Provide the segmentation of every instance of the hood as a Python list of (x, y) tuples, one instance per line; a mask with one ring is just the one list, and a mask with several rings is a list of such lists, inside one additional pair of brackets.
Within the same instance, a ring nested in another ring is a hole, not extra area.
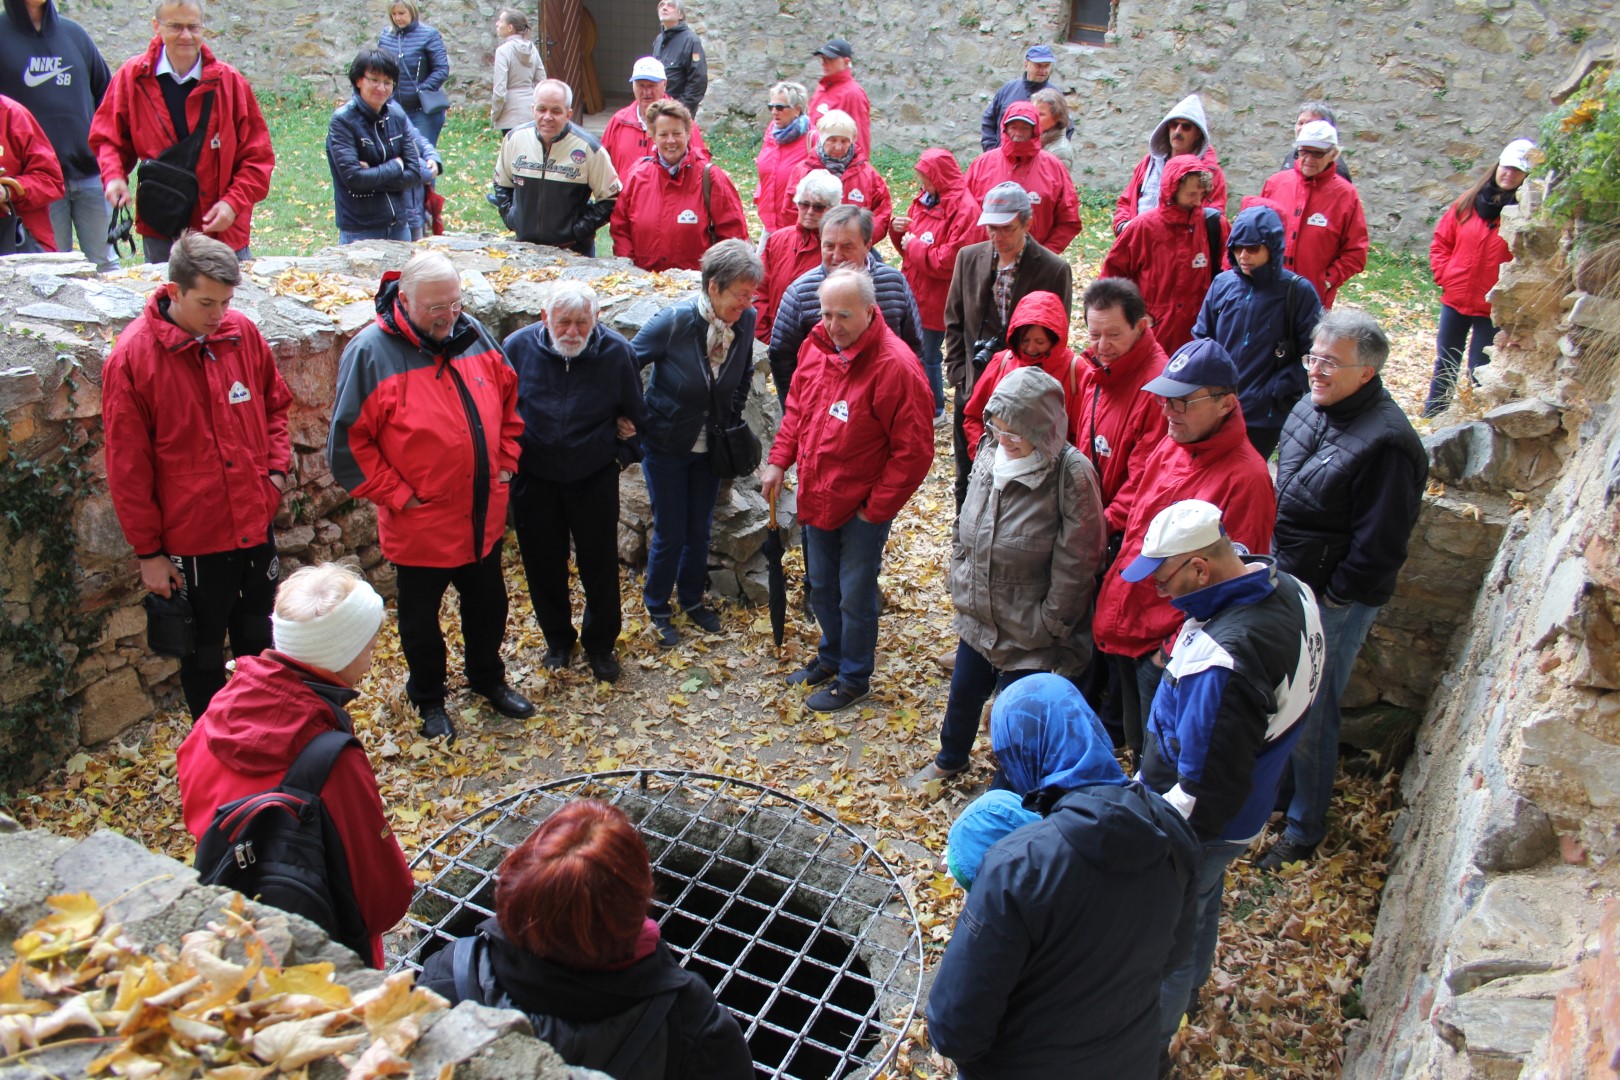
[(284, 772), (289, 765), (288, 750), (327, 730), (353, 730), (342, 707), (357, 696), (357, 691), (320, 680), (311, 670), (278, 653), (270, 652), (238, 659), (234, 676), (215, 699), (215, 704), (229, 704), (228, 708), (210, 709), (199, 723), (209, 750), (225, 768), (249, 775)]
[(1112, 752), (1111, 742), (1095, 713), (1070, 681), (1054, 674), (1042, 673), (1022, 678), (997, 696), (991, 719), (992, 747), (1007, 781), (1014, 792), (1027, 796), (1050, 791), (1059, 793), (1094, 784), (1126, 784), (1126, 779)]
[(1066, 441), (1067, 420), (1063, 387), (1054, 377), (1038, 366), (1019, 367), (1006, 375), (997, 385), (985, 407), (985, 416), (994, 416), (1015, 432), (1028, 438), (1045, 456), (1048, 462), (1058, 461)]
[(464, 351), (478, 337), (478, 331), (464, 311), (459, 315), (450, 335), (443, 342), (435, 343), (424, 340), (410, 322), (403, 309), (398, 305), (400, 271), (387, 271), (382, 276), (374, 301), (377, 313), (375, 321), (388, 334), (403, 338), (410, 343), (446, 361)]
[(965, 179), (958, 163), (950, 151), (937, 148), (924, 150), (918, 161), (916, 169), (923, 174), (936, 189), (942, 203), (965, 188)]
[(33, 26), (25, 0), (4, 0), (4, 10), (14, 28), (19, 32), (42, 37), (51, 33), (55, 30), (58, 18), (54, 0), (47, 0), (44, 9), (40, 28), (36, 31)]
[(1067, 347), (1069, 323), (1060, 298), (1054, 293), (1046, 291), (1036, 291), (1025, 295), (1014, 308), (1007, 339), (1010, 345), (1017, 340), (1017, 331), (1025, 326), (1038, 325), (1052, 332), (1057, 338), (1056, 348)]
[(1241, 557), (1250, 572), (1213, 584), (1170, 600), (1171, 605), (1194, 619), (1206, 622), (1222, 610), (1238, 604), (1252, 604), (1264, 599), (1278, 586), (1277, 568), (1273, 557), (1265, 555), (1249, 554)]
[(578, 1023), (620, 1014), (657, 994), (682, 988), (686, 983), (685, 974), (661, 939), (650, 954), (624, 967), (612, 970), (588, 971), (570, 968), (531, 953), (506, 937), (496, 918), (489, 918), (477, 927), (489, 942), (489, 956), (497, 985), (511, 997), (514, 1005), (522, 1011), (551, 1016)]
[(1151, 154), (1161, 159), (1168, 157), (1170, 153), (1168, 126), (1171, 120), (1182, 119), (1191, 121), (1198, 127), (1203, 137), (1203, 145), (1199, 147), (1198, 153), (1202, 154), (1212, 146), (1204, 108), (1198, 94), (1194, 93), (1187, 96), (1168, 112), (1150, 135), (1149, 148)]
[(964, 889), (970, 891), (986, 852), (1000, 840), (1023, 826), (1040, 820), (1040, 816), (1031, 810), (1025, 809), (1019, 796), (1005, 789), (993, 789), (978, 797), (963, 810), (949, 830), (945, 857), (948, 870)]
[[(143, 313), (159, 343), (170, 353), (176, 353), (194, 346), (197, 340), (194, 336), (171, 321), (167, 316), (170, 299), (165, 288), (160, 286), (149, 294)], [(205, 342), (235, 342), (240, 340), (240, 331), (235, 328), (229, 315), (216, 330), (205, 338)]]
[[(1035, 105), (1028, 101), (1021, 101), (1008, 106), (1001, 119), (1001, 130), (1002, 136), (1000, 148), (1004, 155), (1016, 161), (1021, 161), (1035, 157), (1041, 149), (1039, 114)], [(1016, 120), (1021, 120), (1032, 124), (1034, 128), (1034, 137), (1022, 143), (1013, 142), (1007, 132), (1008, 124)]]
[[(1283, 263), (1285, 248), (1285, 239), (1283, 222), (1277, 211), (1268, 205), (1256, 204), (1240, 211), (1231, 228), (1227, 251), (1231, 267), (1241, 275), (1265, 284), (1276, 280)], [(1269, 250), (1269, 261), (1252, 275), (1244, 273), (1239, 267), (1233, 251), (1238, 246), (1263, 245)]]
[(1033, 125), (1038, 134), (1040, 129), (1039, 111), (1033, 102), (1025, 100), (1013, 103), (1006, 108), (1001, 119), (1001, 131), (1005, 135), (1008, 122), (1012, 120), (1022, 120)]
[[(1168, 213), (1189, 213), (1176, 207), (1173, 200), (1181, 182), (1190, 173), (1196, 171), (1212, 171), (1211, 165), (1194, 155), (1178, 155), (1166, 161), (1161, 174), (1159, 208)], [(1201, 206), (1192, 213), (1201, 213)]]
[(1174, 808), (1137, 781), (1124, 785), (1092, 786), (1066, 794), (1050, 809), (1049, 818), (1059, 829), (1069, 846), (1088, 861), (1114, 875), (1129, 875), (1149, 872), (1171, 858), (1177, 845), (1187, 852), (1196, 848), (1195, 837)]

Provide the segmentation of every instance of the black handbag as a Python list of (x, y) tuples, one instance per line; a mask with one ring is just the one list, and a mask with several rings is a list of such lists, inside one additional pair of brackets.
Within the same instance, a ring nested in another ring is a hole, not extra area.
[(147, 618), (148, 648), (155, 654), (179, 658), (190, 656), (195, 652), (195, 617), (189, 600), (177, 590), (168, 598), (149, 592), (143, 602)]
[[(739, 416), (733, 425), (723, 427), (716, 419), (721, 413), (715, 394), (717, 380), (705, 356), (700, 351), (699, 363), (707, 382), (710, 395), (710, 409), (707, 424), (707, 456), (709, 469), (718, 479), (729, 480), (749, 475), (759, 468), (763, 455), (762, 445), (758, 437)], [(747, 380), (750, 373), (745, 370), (742, 377)]]
[(164, 150), (157, 158), (140, 160), (137, 176), (136, 203), (138, 220), (163, 237), (174, 240), (189, 225), (200, 198), (200, 188), (196, 168), (207, 133), (215, 92), (209, 92), (204, 97), (198, 123), (188, 136)]
[(7, 217), (0, 217), (0, 255), (29, 254), (41, 252), (42, 248), (22, 223), (21, 218), (15, 215)]

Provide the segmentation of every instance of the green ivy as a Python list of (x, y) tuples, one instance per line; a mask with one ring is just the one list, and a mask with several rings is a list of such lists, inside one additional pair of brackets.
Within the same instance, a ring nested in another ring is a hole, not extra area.
[[(62, 422), (63, 440), (35, 461), (23, 456), (23, 448), (12, 443), (10, 422), (0, 415), (0, 434), (6, 437), (6, 454), (0, 461), (0, 512), (8, 544), (37, 543), (32, 594), (7, 598), (23, 602), (29, 610), (25, 618), (0, 618), (0, 652), (10, 653), (13, 666), (41, 673), (40, 687), (31, 694), (0, 708), (0, 786), (13, 792), (42, 755), (54, 754), (67, 740), (69, 733), (66, 693), (74, 661), (92, 650), (100, 639), (106, 620), (106, 609), (86, 611), (78, 590), (80, 576), (74, 547), (73, 514), (77, 494), (91, 483), (90, 462), (98, 447), (93, 427), (68, 418)], [(63, 381), (70, 406), (78, 384), (71, 373)]]
[(1549, 192), (1548, 210), (1566, 220), (1579, 218), (1591, 223), (1610, 222), (1620, 218), (1620, 71), (1601, 67), (1590, 73), (1580, 86), (1559, 109), (1544, 118), (1541, 125), (1541, 147), (1553, 182)]

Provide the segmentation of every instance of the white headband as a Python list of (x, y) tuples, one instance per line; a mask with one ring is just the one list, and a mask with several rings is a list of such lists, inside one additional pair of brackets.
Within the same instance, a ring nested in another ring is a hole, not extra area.
[(359, 582), (343, 601), (325, 615), (309, 620), (291, 620), (272, 614), (273, 639), (276, 650), (301, 663), (335, 673), (341, 671), (356, 659), (382, 625), (384, 601), (368, 583)]

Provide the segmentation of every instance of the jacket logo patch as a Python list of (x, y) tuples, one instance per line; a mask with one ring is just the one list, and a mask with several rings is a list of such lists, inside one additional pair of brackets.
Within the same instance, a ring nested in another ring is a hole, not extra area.
[(1205, 253), (1199, 252), (1194, 257), (1191, 264), (1193, 268), (1203, 268), (1209, 266), (1209, 259)]
[(866, 202), (864, 194), (860, 189), (856, 188), (851, 190), (848, 195), (849, 201), (856, 203), (862, 203)]
[(1029, 191), (1028, 193), (1029, 199), (1032, 205), (1039, 205), (1042, 201), (1040, 193), (1035, 191)]
[(251, 400), (251, 393), (240, 380), (233, 382), (228, 394), (228, 402), (233, 405), (245, 403)]
[(586, 160), (586, 152), (582, 149), (576, 148), (570, 154), (570, 159), (576, 164), (583, 164)]
[(209, 145), (209, 148), (213, 150), (219, 150), (221, 147), (221, 141), (220, 136), (216, 133)]
[(923, 232), (919, 238), (923, 242), (929, 244), (935, 243), (935, 239), (931, 230)]
[(676, 220), (678, 224), (696, 224), (698, 221), (698, 217), (692, 209), (688, 208), (681, 211)]
[(840, 400), (833, 403), (829, 411), (830, 415), (835, 419), (847, 423), (849, 419), (849, 408), (846, 400)]
[(1102, 457), (1111, 457), (1111, 448), (1105, 436), (1099, 434), (1093, 437), (1093, 447), (1096, 454)]
[(1327, 227), (1329, 223), (1326, 216), (1319, 212), (1311, 215), (1305, 223), (1312, 226)]

